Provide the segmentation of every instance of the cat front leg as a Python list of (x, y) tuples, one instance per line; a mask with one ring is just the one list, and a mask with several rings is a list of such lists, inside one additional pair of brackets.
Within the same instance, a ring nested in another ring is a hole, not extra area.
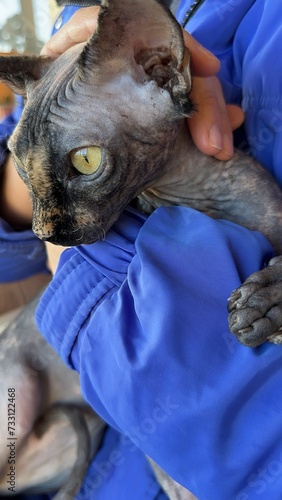
[(239, 341), (243, 344), (250, 347), (255, 347), (267, 341), (277, 344), (282, 344), (282, 255), (274, 258), (269, 262), (268, 267), (251, 275), (244, 283), (231, 294), (228, 304), (229, 317), (228, 319), (230, 331), (235, 334)]

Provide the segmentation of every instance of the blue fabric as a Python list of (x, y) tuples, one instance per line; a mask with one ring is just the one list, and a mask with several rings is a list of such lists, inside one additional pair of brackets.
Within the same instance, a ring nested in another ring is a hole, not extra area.
[[(54, 24), (52, 31), (52, 35), (59, 31), (60, 28), (72, 17), (75, 12), (81, 8), (82, 7), (80, 7), (73, 5), (69, 5), (71, 6), (66, 6), (60, 13), (57, 19)], [(56, 28), (56, 26), (58, 22), (60, 19), (59, 28)]]
[(0, 219), (0, 283), (10, 282), (24, 279), (34, 274), (42, 272), (48, 272), (46, 268), (46, 255), (44, 242), (39, 240), (34, 236), (33, 232), (29, 230), (17, 232), (12, 229), (5, 221)]
[(229, 295), (249, 274), (262, 267), (272, 255), (272, 249), (262, 235), (225, 221), (215, 221), (189, 208), (174, 207), (157, 209), (147, 220), (128, 209), (102, 242), (71, 249), (63, 255), (56, 277), (42, 298), (37, 314), (38, 326), (66, 363), (79, 371), (84, 397), (111, 426), (123, 433), (143, 451), (154, 459), (174, 478), (189, 489), (201, 500), (252, 499), (281, 499), (282, 483), (281, 465), (282, 453), (281, 399), (282, 351), (280, 346), (267, 345), (254, 349), (245, 348), (228, 332), (226, 302)]
[(96, 455), (89, 468), (87, 476), (79, 493), (76, 497), (76, 500), (127, 500), (131, 499), (138, 500), (169, 500), (156, 481), (154, 474), (145, 457), (138, 447), (133, 444), (130, 440), (113, 429), (108, 428), (105, 435), (101, 448)]
[[(245, 112), (245, 129), (246, 137), (238, 146), (248, 151), (263, 165), (271, 172), (282, 187), (282, 170), (281, 166), (282, 148), (282, 80), (280, 76), (282, 72), (282, 59), (279, 55), (282, 42), (281, 17), (281, 3), (270, 0), (247, 0), (235, 2), (231, 0), (206, 0), (201, 7), (187, 25), (186, 29), (199, 41), (219, 58), (221, 62), (221, 68), (219, 75), (227, 102), (241, 105)], [(193, 1), (180, 0), (177, 15), (177, 20), (182, 21), (185, 13)]]

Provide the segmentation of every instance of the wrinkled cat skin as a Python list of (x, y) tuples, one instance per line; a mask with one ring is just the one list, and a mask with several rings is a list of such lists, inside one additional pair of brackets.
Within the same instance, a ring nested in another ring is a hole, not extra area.
[[(102, 238), (131, 199), (142, 193), (142, 198), (153, 207), (165, 204), (179, 204), (191, 206), (213, 217), (227, 219), (263, 233), (268, 237), (278, 254), (282, 253), (281, 219), (282, 194), (269, 173), (250, 158), (238, 151), (229, 162), (220, 162), (200, 154), (189, 140), (185, 120), (195, 109), (189, 97), (191, 82), (187, 68), (183, 67), (184, 46), (181, 29), (167, 9), (154, 0), (126, 0), (122, 2), (111, 0), (102, 2), (97, 30), (88, 42), (69, 50), (57, 60), (17, 57), (0, 59), (0, 78), (18, 92), (27, 95), (27, 102), (22, 117), (9, 143), (20, 174), (29, 187), (33, 204), (33, 229), (39, 238), (63, 245), (90, 243)], [(282, 269), (279, 258), (264, 273), (264, 279), (259, 288), (245, 285), (235, 292), (229, 302), (229, 327), (241, 342), (254, 347), (267, 339), (279, 343), (281, 307), (280, 294), (272, 294), (273, 273), (277, 284), (282, 278)], [(102, 148), (102, 161), (96, 172), (85, 176), (78, 172), (71, 162), (71, 151), (93, 147)], [(252, 283), (259, 279), (257, 273), (248, 280)], [(265, 305), (260, 310), (260, 299)]]
[[(144, 36), (141, 28), (148, 24), (152, 8), (162, 11), (162, 7), (152, 1), (147, 16), (137, 4), (129, 10), (130, 1), (122, 6), (111, 4), (114, 14), (109, 16), (106, 5), (99, 19), (99, 29), (87, 46), (77, 46), (53, 62), (44, 61), (42, 68), (44, 78), (36, 79), (32, 73), (26, 80), (28, 84), (21, 89), (27, 92), (27, 103), (21, 120), (10, 141), (9, 147), (19, 161), (19, 172), (30, 188), (33, 204), (33, 230), (38, 237), (62, 245), (76, 245), (82, 243), (90, 243), (102, 237), (130, 201), (161, 174), (173, 147), (181, 114), (189, 114), (194, 107), (187, 95), (187, 87), (180, 70), (183, 54), (183, 46), (175, 43), (182, 32), (176, 23), (170, 23), (169, 15), (161, 17)], [(91, 176), (81, 175), (73, 168), (69, 156), (71, 150), (94, 145), (103, 149), (103, 159), (99, 170)], [(124, 23), (129, 24), (134, 35), (126, 34)], [(117, 32), (122, 35), (122, 42), (116, 47)], [(160, 63), (161, 59), (165, 61), (164, 69)], [(176, 83), (170, 89), (171, 80)], [(159, 87), (154, 78), (162, 83)], [(123, 12), (125, 8), (127, 13), (125, 19)]]

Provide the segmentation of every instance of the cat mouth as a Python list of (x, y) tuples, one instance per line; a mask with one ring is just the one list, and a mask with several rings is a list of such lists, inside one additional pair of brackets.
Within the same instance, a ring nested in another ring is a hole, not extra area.
[(56, 245), (65, 246), (76, 246), (84, 244), (91, 244), (105, 237), (105, 232), (102, 228), (98, 228), (94, 231), (85, 229), (81, 228), (74, 230), (69, 231), (65, 229), (55, 228), (51, 231), (50, 229), (46, 232), (39, 228), (33, 229), (33, 231), (39, 239)]
[(77, 210), (72, 213), (66, 213), (64, 207), (50, 208), (41, 204), (34, 204), (32, 227), (34, 234), (41, 240), (54, 244), (62, 246), (74, 246), (91, 244), (96, 242), (105, 238), (106, 233), (116, 220), (120, 214), (120, 210), (107, 210), (102, 206), (106, 214), (100, 212), (104, 212), (96, 207), (91, 213), (91, 210)]

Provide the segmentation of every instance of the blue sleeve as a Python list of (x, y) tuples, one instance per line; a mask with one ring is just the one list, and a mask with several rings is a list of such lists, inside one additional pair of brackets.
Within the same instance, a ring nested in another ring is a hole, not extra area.
[[(254, 0), (245, 0), (239, 3), (234, 6), (233, 0), (227, 0), (223, 2), (210, 1), (203, 4), (192, 17), (184, 28), (195, 37), (203, 46), (207, 48), (220, 59), (221, 65), (218, 75), (222, 85), (226, 101), (240, 105), (242, 100), (242, 81), (240, 81), (241, 74), (238, 67), (235, 70), (234, 49), (235, 46), (234, 39), (239, 26), (254, 3)], [(191, 0), (180, 0), (176, 15), (177, 20), (181, 23), (184, 21), (186, 13), (194, 2)], [(252, 32), (254, 24), (253, 21), (249, 26), (249, 31)]]
[(238, 343), (228, 331), (226, 303), (230, 293), (251, 273), (261, 268), (272, 255), (271, 247), (262, 235), (224, 221), (215, 221), (187, 207), (158, 208), (147, 220), (127, 211), (102, 242), (66, 251), (57, 274), (43, 297), (37, 313), (38, 327), (67, 363), (79, 371), (84, 397), (103, 418), (162, 466), (172, 477), (192, 491), (198, 498), (208, 500), (234, 500), (281, 499), (282, 483), (282, 437), (281, 414), (282, 351), (280, 346), (266, 345), (252, 350)]

